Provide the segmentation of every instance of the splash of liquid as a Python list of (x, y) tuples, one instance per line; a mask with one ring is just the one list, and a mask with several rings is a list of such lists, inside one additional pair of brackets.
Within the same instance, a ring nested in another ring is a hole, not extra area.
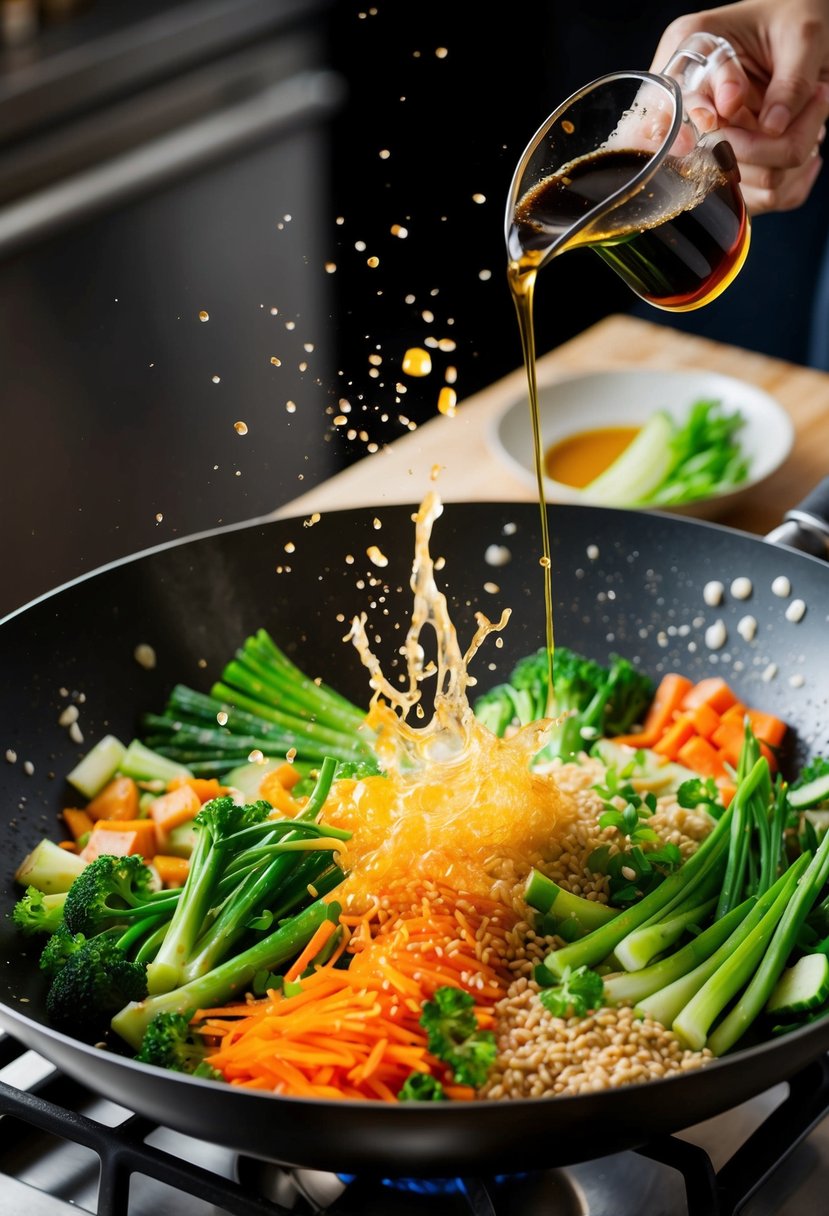
[[(411, 621), (402, 650), (407, 672), (407, 686), (397, 689), (386, 676), (368, 640), (365, 615), (355, 618), (349, 634), (370, 674), (373, 697), (367, 724), (376, 732), (375, 750), (386, 775), (338, 781), (326, 808), (325, 820), (353, 831), (348, 854), (350, 874), (343, 891), (351, 907), (367, 906), (378, 893), (401, 880), (438, 880), (457, 888), (486, 895), (492, 891), (493, 877), (508, 861), (520, 877), (549, 843), (561, 821), (566, 818), (558, 788), (549, 776), (531, 772), (530, 761), (543, 744), (549, 721), (530, 724), (506, 739), (497, 738), (475, 718), (467, 694), (474, 682), (468, 666), (488, 635), (504, 629), (510, 614), (506, 610), (496, 623), (477, 612), (477, 627), (469, 647), (463, 652), (445, 598), (437, 585), (429, 546), (433, 524), (443, 511), (438, 495), (429, 493), (415, 516), (415, 554), (411, 579), (414, 601)], [(433, 714), (425, 725), (412, 725), (411, 716), (424, 718), (422, 685), (434, 679)], [(422, 635), (427, 626), (435, 633), (435, 659), (427, 660)]]

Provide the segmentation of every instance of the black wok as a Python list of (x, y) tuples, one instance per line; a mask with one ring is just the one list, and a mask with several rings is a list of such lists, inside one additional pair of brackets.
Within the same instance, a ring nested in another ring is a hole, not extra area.
[[(391, 655), (412, 606), (407, 586), (414, 542), (410, 507), (328, 513), (311, 528), (299, 520), (251, 524), (164, 547), (77, 581), (8, 618), (0, 630), (0, 748), (17, 752), (16, 763), (0, 762), (2, 807), (0, 1023), (9, 1033), (110, 1098), (171, 1127), (258, 1156), (313, 1168), (426, 1175), (507, 1172), (562, 1164), (621, 1150), (710, 1117), (787, 1078), (829, 1048), (829, 1019), (775, 1041), (745, 1049), (685, 1077), (595, 1094), (547, 1100), (427, 1106), (313, 1102), (248, 1092), (159, 1070), (70, 1039), (47, 1025), (37, 946), (26, 945), (10, 924), (14, 867), (43, 834), (56, 835), (64, 794), (62, 778), (80, 752), (57, 721), (66, 689), (85, 692), (80, 721), (89, 742), (108, 730), (128, 740), (140, 711), (159, 709), (176, 680), (205, 688), (245, 634), (264, 624), (304, 669), (323, 676), (360, 704), (367, 702), (367, 676), (343, 638), (342, 618), (366, 608)], [(567, 506), (552, 509), (557, 639), (602, 660), (617, 650), (653, 674), (676, 668), (694, 678), (720, 671), (745, 699), (787, 718), (797, 736), (786, 762), (793, 767), (829, 746), (829, 679), (826, 674), (829, 565), (811, 556), (709, 524), (660, 515)], [(533, 504), (448, 505), (436, 528), (432, 553), (446, 556), (443, 578), (463, 640), (471, 635), (472, 610), (514, 609), (501, 649), (491, 648), (476, 660), (481, 688), (503, 677), (515, 660), (544, 641), (537, 510)], [(752, 598), (707, 609), (701, 592), (710, 579), (728, 584), (740, 574), (753, 580)], [(771, 593), (771, 582), (784, 574), (808, 609), (799, 624), (784, 619), (787, 602)], [(714, 653), (704, 644), (704, 626), (720, 616), (728, 627), (728, 643)], [(149, 672), (134, 662), (134, 647), (146, 641), (156, 649), (159, 665)], [(501, 568), (487, 564), (484, 551), (493, 543), (508, 546), (513, 559)], [(759, 622), (754, 642), (742, 641), (735, 626), (749, 612)], [(390, 561), (382, 570), (364, 555), (378, 543)], [(778, 666), (774, 678), (763, 680), (771, 662)]]

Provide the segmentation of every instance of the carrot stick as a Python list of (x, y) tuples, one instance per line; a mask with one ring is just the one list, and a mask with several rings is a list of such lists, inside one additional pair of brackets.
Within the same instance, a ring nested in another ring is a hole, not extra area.
[(333, 920), (326, 920), (321, 923), (291, 967), (285, 972), (284, 979), (288, 983), (296, 980), (320, 952), (336, 930), (337, 926)]

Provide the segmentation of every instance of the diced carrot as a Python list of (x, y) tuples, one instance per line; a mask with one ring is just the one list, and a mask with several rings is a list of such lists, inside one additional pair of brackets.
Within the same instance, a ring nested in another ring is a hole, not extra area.
[(682, 710), (692, 709), (701, 704), (707, 704), (717, 713), (721, 715), (738, 701), (735, 694), (721, 677), (709, 677), (700, 681), (689, 690), (682, 703)]
[[(135, 819), (133, 820), (97, 820), (82, 855), (87, 856), (87, 849), (94, 850), (94, 857), (108, 852), (117, 855), (128, 855), (137, 853), (148, 859), (154, 856), (157, 848), (156, 829), (153, 821), (149, 819)], [(105, 845), (102, 838), (106, 838)]]
[(165, 888), (175, 888), (184, 886), (189, 870), (189, 862), (186, 858), (156, 853), (152, 860), (154, 865)]
[(719, 791), (722, 803), (725, 808), (728, 807), (736, 792), (736, 787), (731, 783), (721, 779), (717, 781), (717, 787)]
[(720, 724), (721, 718), (712, 707), (705, 702), (689, 710), (686, 716), (690, 719), (694, 726), (695, 732), (704, 738), (709, 739)]
[(136, 783), (131, 777), (114, 777), (87, 805), (86, 812), (93, 820), (130, 820), (138, 817), (139, 805), (139, 791)]
[(141, 852), (136, 846), (136, 835), (133, 831), (127, 830), (102, 829), (91, 833), (87, 842), (80, 854), (86, 861), (91, 861), (102, 855), (125, 856)]
[(65, 808), (62, 813), (62, 817), (74, 841), (78, 840), (92, 830), (94, 825), (92, 819), (86, 811), (72, 808)]
[(289, 791), (301, 780), (302, 775), (294, 765), (286, 762), (273, 771), (284, 788)]
[(59, 842), (59, 847), (69, 852), (78, 853), (78, 844), (73, 840), (70, 841), (64, 840)]
[(734, 720), (727, 720), (723, 719), (720, 725), (711, 737), (711, 743), (723, 754), (730, 764), (737, 766), (745, 737), (744, 727), (742, 723)]
[(222, 796), (227, 793), (228, 788), (220, 784), (217, 778), (175, 777), (170, 779), (167, 786), (168, 792), (173, 792), (184, 787), (188, 787), (198, 796), (200, 804)]
[(725, 758), (713, 747), (711, 743), (696, 734), (680, 748), (677, 754), (677, 760), (691, 770), (703, 776), (709, 776), (727, 778), (729, 774), (725, 766)]
[(653, 700), (644, 720), (642, 732), (634, 734), (618, 736), (615, 741), (635, 747), (650, 748), (656, 743), (669, 725), (687, 693), (693, 688), (692, 681), (677, 673), (667, 673), (661, 680), (656, 690)]
[(755, 735), (761, 743), (765, 743), (772, 748), (779, 747), (782, 743), (787, 730), (786, 723), (772, 714), (750, 708), (747, 712)]
[(681, 716), (668, 726), (659, 739), (653, 746), (653, 752), (665, 756), (671, 760), (675, 759), (680, 748), (696, 733), (693, 722), (687, 717)]
[(748, 711), (745, 705), (738, 701), (721, 715), (721, 720), (726, 723), (737, 723), (741, 729), (743, 729), (746, 715)]
[(149, 810), (150, 818), (156, 829), (159, 848), (163, 851), (165, 842), (173, 828), (194, 818), (201, 808), (202, 803), (198, 794), (188, 782), (153, 800)]
[(299, 807), (296, 801), (285, 787), (279, 777), (279, 768), (265, 775), (260, 785), (259, 796), (270, 802), (273, 807), (288, 817), (295, 817), (298, 812)]

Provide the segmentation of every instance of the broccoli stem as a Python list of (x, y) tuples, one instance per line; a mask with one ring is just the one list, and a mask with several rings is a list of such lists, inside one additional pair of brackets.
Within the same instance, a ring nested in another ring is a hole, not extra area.
[[(775, 887), (776, 896), (746, 933), (745, 924), (735, 932), (742, 935), (737, 944), (731, 939), (721, 948), (725, 956), (721, 962), (674, 1018), (671, 1024), (674, 1033), (691, 1048), (699, 1050), (705, 1045), (709, 1030), (720, 1013), (752, 976), (788, 904), (791, 900), (800, 877), (810, 860), (806, 853), (797, 859)], [(765, 897), (761, 897), (753, 911), (763, 907)]]
[[(749, 899), (734, 909), (719, 921), (715, 922), (683, 947), (661, 960), (635, 972), (621, 972), (605, 977), (604, 984), (606, 997), (613, 1003), (626, 1002), (640, 1003), (653, 994), (668, 990), (673, 983), (689, 973), (713, 954), (728, 938), (754, 905), (754, 899)], [(643, 1012), (651, 1012), (642, 1004), (638, 1004)], [(655, 1012), (651, 1015), (661, 1022), (661, 1018)]]
[[(295, 831), (277, 845), (269, 846), (270, 850), (283, 850), (263, 867), (252, 870), (242, 881), (233, 895), (226, 901), (214, 922), (195, 944), (192, 954), (186, 960), (180, 975), (187, 983), (211, 970), (246, 931), (251, 917), (266, 907), (290, 872), (296, 868), (300, 860), (295, 851), (299, 849), (319, 850), (324, 847), (321, 839), (302, 839), (300, 833)], [(303, 810), (297, 817), (297, 824), (312, 822), (321, 812), (329, 793), (336, 768), (336, 761), (329, 757), (324, 761), (314, 788)], [(329, 864), (327, 858), (319, 864), (320, 872)], [(329, 844), (335, 848), (338, 842), (332, 839)]]
[(328, 905), (320, 898), (289, 921), (248, 949), (226, 961), (204, 975), (180, 987), (129, 1004), (113, 1017), (111, 1024), (113, 1030), (136, 1051), (140, 1048), (147, 1026), (159, 1012), (176, 1012), (190, 1018), (199, 1009), (223, 1004), (236, 994), (245, 991), (258, 971), (273, 970), (301, 951), (324, 920), (338, 912), (337, 905)]
[(829, 833), (827, 833), (787, 903), (757, 970), (742, 996), (711, 1036), (709, 1046), (715, 1055), (722, 1055), (739, 1040), (761, 1011), (786, 965), (800, 929), (829, 876)]
[(711, 866), (716, 864), (726, 847), (734, 799), (732, 804), (718, 821), (710, 834), (680, 869), (665, 878), (652, 892), (607, 923), (581, 939), (549, 954), (544, 963), (555, 975), (562, 976), (567, 967), (574, 969), (584, 965), (592, 967), (610, 955), (627, 934), (647, 921), (656, 914), (667, 912), (698, 887)]

